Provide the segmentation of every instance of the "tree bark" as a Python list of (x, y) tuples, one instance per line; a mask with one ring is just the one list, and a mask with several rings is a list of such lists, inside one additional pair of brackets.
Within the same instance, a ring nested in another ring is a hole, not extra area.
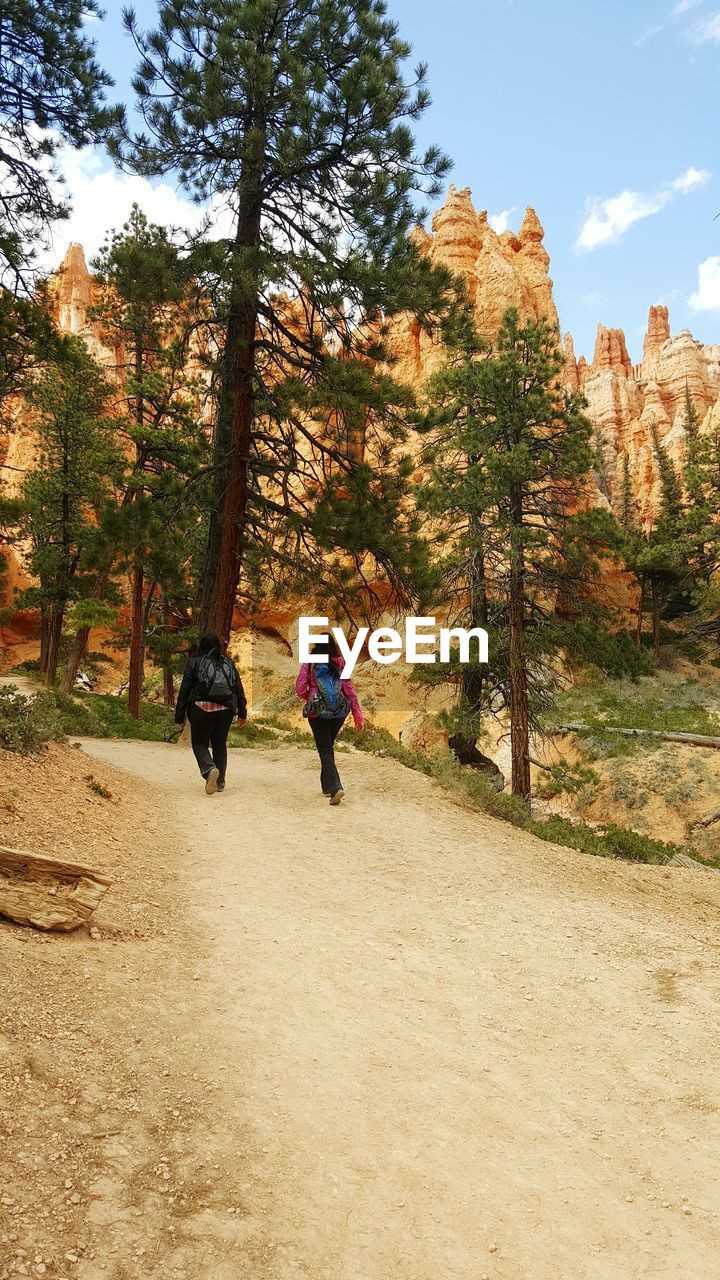
[[(79, 669), (85, 657), (91, 632), (91, 626), (82, 626), (77, 630), (72, 649), (65, 667), (59, 690), (65, 693), (71, 693), (74, 688)], [(110, 577), (110, 570), (99, 573), (92, 597), (97, 600), (102, 599)]]
[[(485, 573), (484, 546), (484, 532), (481, 519), (476, 513), (470, 513), (469, 528), (471, 552), (468, 568), (469, 607), (470, 628), (486, 628), (489, 616)], [(461, 696), (466, 702), (471, 715), (480, 716), (484, 683), (484, 672), (478, 665), (468, 665), (463, 668), (461, 680)], [(477, 733), (468, 737), (457, 732), (448, 743), (460, 764), (466, 764), (484, 768), (491, 763), (477, 748)]]
[(131, 636), (129, 666), (128, 708), (131, 716), (137, 720), (140, 715), (140, 704), (144, 670), (144, 571), (142, 565), (136, 564), (133, 570), (132, 583), (131, 616)]
[(41, 605), (40, 635), (40, 650), (39, 661), (40, 671), (44, 676), (47, 666), (48, 632), (48, 613), (47, 606)]
[(75, 636), (71, 653), (65, 666), (60, 685), (60, 691), (64, 693), (72, 693), (81, 663), (84, 659), (91, 630), (90, 626), (83, 626), (78, 629)]
[(65, 608), (65, 603), (54, 603), (50, 608), (47, 631), (47, 640), (46, 661), (44, 677), (44, 683), (49, 687), (55, 683), (59, 658), (60, 645)]
[(519, 540), (522, 535), (522, 495), (519, 485), (512, 484), (510, 489), (511, 532), (509, 588), (509, 696), (512, 774), (511, 792), (529, 802), (531, 792), (529, 750), (529, 710), (526, 662), (524, 647), (525, 615), (525, 571), (523, 546)]
[[(175, 700), (175, 689), (173, 672), (169, 657), (167, 655), (163, 663), (163, 698), (165, 705), (174, 706)], [(167, 598), (163, 593), (162, 606), (162, 612), (163, 622), (166, 638), (176, 629), (171, 625), (170, 611)]]
[(640, 592), (637, 610), (636, 641), (636, 647), (640, 647), (641, 643), (643, 620), (643, 610), (645, 586), (644, 578), (639, 582)]
[[(248, 465), (253, 433), (255, 352), (259, 288), (256, 257), (259, 248), (262, 210), (261, 177), (263, 155), (251, 161), (240, 184), (237, 226), (233, 254), (233, 279), (223, 363), (222, 380), (214, 442), (214, 502), (210, 520), (203, 579), (202, 630), (217, 635), (225, 645), (229, 639), (244, 550), (244, 529), (248, 498)], [(264, 138), (258, 141), (264, 150)]]
[(656, 577), (653, 573), (651, 580), (652, 618), (653, 649), (656, 655), (659, 655), (660, 645), (660, 630), (659, 607), (657, 592), (657, 586)]

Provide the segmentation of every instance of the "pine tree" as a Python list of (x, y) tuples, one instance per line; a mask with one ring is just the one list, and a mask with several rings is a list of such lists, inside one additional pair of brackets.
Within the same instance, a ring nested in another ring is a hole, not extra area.
[(432, 408), (425, 426), (435, 428), (430, 451), (431, 477), (420, 493), (423, 506), (447, 537), (449, 549), (440, 566), (443, 606), (450, 605), (450, 619), (490, 625), (490, 667), (470, 670), (463, 681), (459, 738), (465, 755), (472, 751), (482, 718), (501, 700), (509, 710), (513, 793), (530, 799), (530, 731), (551, 699), (559, 650), (573, 648), (575, 627), (566, 623), (555, 608), (591, 610), (587, 599), (599, 579), (598, 557), (618, 541), (607, 513), (574, 511), (577, 497), (593, 466), (592, 425), (584, 415), (582, 399), (561, 392), (562, 357), (556, 333), (546, 324), (522, 324), (514, 310), (507, 311), (494, 346), (488, 351), (466, 324), (460, 341), (450, 335), (448, 366), (431, 380), (428, 393)]
[(620, 524), (627, 534), (632, 536), (637, 530), (637, 519), (630, 471), (629, 454), (624, 450), (622, 462), (622, 475), (620, 499)]
[[(256, 536), (277, 547), (276, 563), (293, 559), (289, 547), (302, 543), (298, 512), (308, 501), (291, 482), (298, 457), (312, 458), (317, 497), (326, 491), (329, 462), (335, 480), (326, 495), (341, 532), (352, 533), (353, 513), (342, 509), (342, 495), (366, 489), (366, 477), (357, 471), (357, 430), (367, 417), (395, 416), (380, 403), (383, 389), (395, 395), (389, 383), (371, 372), (382, 351), (380, 319), (408, 308), (425, 317), (434, 312), (448, 280), (416, 251), (406, 234), (421, 215), (412, 198), (417, 191), (436, 195), (449, 163), (434, 147), (418, 156), (410, 127), (428, 104), (424, 66), (417, 69), (414, 84), (404, 82), (401, 66), (409, 51), (381, 0), (161, 0), (158, 30), (142, 34), (132, 13), (126, 23), (142, 55), (134, 84), (147, 131), (117, 139), (120, 161), (145, 174), (177, 173), (181, 183), (198, 201), (210, 198), (232, 212), (230, 236), (206, 248), (205, 269), (219, 307), (221, 360), (214, 439), (214, 494), (204, 571), (204, 627), (228, 638), (241, 570), (253, 573)], [(324, 407), (330, 434), (322, 449), (306, 437), (305, 420), (313, 405), (317, 417)], [(381, 520), (377, 492), (372, 496), (376, 531)], [(380, 551), (389, 563), (391, 548), (385, 541)], [(331, 418), (339, 402), (343, 410), (338, 421)]]
[[(122, 231), (111, 235), (95, 265), (104, 293), (94, 313), (101, 337), (118, 353), (117, 374), (119, 381), (118, 430), (126, 441), (126, 467), (114, 500), (104, 510), (93, 551), (98, 574), (96, 596), (101, 597), (113, 567), (127, 569), (130, 579), (129, 706), (132, 716), (138, 718), (144, 671), (145, 634), (152, 611), (170, 582), (177, 584), (187, 533), (198, 520), (203, 466), (206, 462), (207, 438), (202, 423), (203, 383), (191, 359), (190, 338), (200, 321), (188, 263), (165, 229), (150, 223), (136, 205)], [(65, 680), (74, 679), (88, 631), (81, 629)]]
[(93, 42), (85, 35), (84, 21), (100, 12), (95, 0), (0, 0), (0, 285), (14, 292), (31, 274), (36, 245), (53, 221), (67, 216), (68, 210), (55, 193), (49, 168), (60, 147), (66, 143), (78, 148), (103, 138), (118, 115), (104, 104), (105, 89), (113, 82), (96, 61)]
[(624, 570), (636, 579), (638, 590), (637, 619), (635, 632), (636, 648), (640, 649), (642, 638), (642, 628), (646, 581), (644, 572), (640, 567), (640, 557), (643, 551), (645, 540), (640, 528), (633, 490), (628, 452), (624, 450), (622, 461), (622, 475), (619, 499), (619, 522), (622, 533), (622, 544), (621, 551)]
[[(636, 570), (642, 583), (650, 583), (653, 647), (656, 655), (660, 648), (660, 620), (662, 609), (672, 591), (689, 584), (690, 578), (687, 562), (683, 553), (684, 500), (678, 475), (666, 448), (660, 440), (657, 428), (654, 424), (650, 430), (658, 470), (659, 484), (659, 503), (653, 527), (646, 535), (635, 556)], [(640, 636), (642, 620), (641, 614), (637, 631)]]
[(683, 478), (686, 500), (684, 505), (682, 539), (685, 553), (694, 573), (698, 597), (706, 592), (717, 568), (720, 545), (718, 537), (717, 512), (719, 508), (720, 490), (717, 483), (717, 442), (713, 429), (701, 434), (699, 416), (686, 381), (685, 392), (685, 410), (686, 454)]
[(32, 390), (31, 402), (35, 410), (35, 430), (40, 447), (36, 464), (27, 475), (22, 488), (21, 532), (28, 545), (27, 568), (40, 584), (24, 593), (22, 603), (39, 605), (41, 613), (41, 666), (47, 685), (55, 683), (63, 626), (69, 604), (82, 593), (81, 557), (120, 462), (114, 438), (114, 425), (109, 412), (110, 388), (104, 375), (78, 339), (68, 338), (60, 346), (57, 361), (39, 376)]

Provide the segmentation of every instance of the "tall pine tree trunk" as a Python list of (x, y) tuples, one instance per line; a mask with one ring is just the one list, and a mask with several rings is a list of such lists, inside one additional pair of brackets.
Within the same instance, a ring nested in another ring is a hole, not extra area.
[[(484, 532), (481, 519), (475, 512), (469, 515), (469, 540), (471, 549), (468, 568), (469, 608), (470, 628), (482, 627), (486, 629), (488, 621), (488, 606), (486, 586), (484, 552)], [(478, 665), (470, 664), (463, 667), (461, 682), (461, 694), (472, 716), (479, 716), (482, 708), (482, 698), (484, 683), (484, 672)], [(477, 750), (477, 733), (467, 736), (457, 732), (449, 741), (449, 745), (461, 765), (487, 765), (491, 762)]]
[(40, 672), (44, 675), (47, 668), (48, 634), (48, 608), (44, 603), (41, 607), (40, 630), (40, 649), (39, 662)]
[(645, 580), (641, 578), (639, 583), (640, 591), (637, 609), (636, 640), (636, 645), (639, 649), (641, 643), (643, 620), (643, 609), (645, 589)]
[(519, 486), (513, 484), (510, 491), (511, 525), (510, 571), (509, 578), (509, 690), (512, 776), (511, 785), (512, 794), (520, 796), (529, 802), (531, 792), (529, 750), (529, 709), (526, 658), (524, 650), (525, 615), (525, 577), (524, 550), (522, 544), (522, 496)]
[(244, 551), (244, 528), (248, 499), (248, 464), (252, 441), (254, 408), (253, 401), (256, 332), (258, 313), (258, 281), (256, 257), (260, 242), (262, 203), (260, 190), (261, 164), (254, 162), (240, 186), (237, 230), (234, 245), (233, 281), (223, 363), (222, 383), (214, 443), (214, 502), (210, 520), (203, 581), (202, 630), (217, 635), (225, 645), (230, 637), (237, 588)]
[[(163, 674), (163, 702), (169, 706), (174, 706), (175, 698), (174, 676), (169, 654), (164, 647), (164, 658), (162, 666)], [(166, 643), (171, 632), (174, 632), (175, 628), (172, 624), (167, 596), (163, 592), (162, 605), (162, 614)]]
[(653, 646), (656, 657), (659, 653), (660, 647), (660, 627), (659, 606), (656, 575), (653, 572), (651, 579), (652, 628)]
[(69, 693), (73, 691), (80, 666), (85, 656), (91, 629), (89, 625), (78, 628), (75, 636), (72, 649), (67, 661), (60, 684), (60, 692)]
[(49, 687), (55, 683), (59, 658), (62, 629), (65, 611), (65, 603), (56, 603), (51, 606), (48, 618), (46, 660), (44, 676), (44, 682)]
[(144, 572), (142, 564), (136, 564), (133, 570), (131, 604), (131, 634), (129, 666), (128, 708), (131, 716), (137, 720), (140, 715), (140, 703), (144, 672)]
[[(73, 691), (78, 673), (87, 651), (91, 630), (91, 626), (83, 626), (77, 629), (72, 649), (65, 667), (60, 686), (62, 692), (69, 693)], [(103, 570), (99, 575), (94, 589), (92, 598), (99, 601), (103, 598), (110, 576), (110, 571)]]

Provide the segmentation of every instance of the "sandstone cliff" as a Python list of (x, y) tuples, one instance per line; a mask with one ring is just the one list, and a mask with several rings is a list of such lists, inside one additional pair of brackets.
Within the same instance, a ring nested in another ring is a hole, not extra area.
[(581, 390), (587, 399), (589, 415), (596, 427), (598, 450), (603, 464), (598, 483), (613, 507), (619, 499), (622, 481), (623, 457), (627, 455), (634, 499), (640, 523), (647, 528), (654, 520), (659, 498), (659, 478), (653, 443), (654, 431), (677, 467), (682, 468), (686, 453), (687, 402), (691, 401), (703, 431), (709, 431), (720, 413), (720, 349), (697, 342), (687, 329), (671, 337), (668, 308), (651, 305), (642, 362), (632, 365), (622, 331), (598, 326), (595, 350), (591, 365), (575, 359), (571, 337), (565, 335), (566, 383), (571, 390)]
[[(599, 325), (591, 364), (576, 356), (571, 334), (564, 335), (565, 383), (569, 390), (584, 393), (595, 429), (600, 466), (593, 500), (615, 506), (619, 499), (624, 456), (626, 452), (638, 518), (647, 527), (654, 518), (658, 501), (658, 476), (652, 441), (654, 429), (678, 468), (684, 463), (686, 443), (686, 407), (688, 395), (705, 432), (720, 424), (720, 346), (705, 346), (685, 330), (672, 337), (667, 307), (651, 305), (642, 363), (633, 365), (622, 330)], [(489, 224), (486, 211), (476, 212), (469, 189), (451, 187), (445, 205), (432, 217), (432, 232), (418, 228), (414, 240), (434, 261), (464, 276), (482, 334), (492, 340), (506, 307), (515, 306), (522, 316), (559, 325), (542, 226), (534, 210), (528, 207), (518, 234), (508, 231), (498, 235)], [(418, 388), (442, 361), (442, 350), (407, 317), (390, 325), (390, 344), (397, 362), (395, 372)]]
[[(639, 519), (647, 525), (653, 518), (658, 498), (658, 475), (651, 439), (655, 428), (677, 466), (683, 463), (686, 444), (686, 402), (688, 394), (705, 431), (720, 424), (720, 346), (704, 346), (685, 329), (673, 337), (667, 307), (651, 306), (641, 364), (633, 365), (622, 330), (599, 325), (592, 363), (576, 356), (571, 334), (564, 335), (565, 383), (570, 390), (584, 392), (597, 436), (598, 457), (602, 460), (595, 499), (616, 505), (620, 490), (624, 453), (627, 457)], [(559, 323), (549, 273), (550, 258), (543, 244), (543, 228), (534, 210), (528, 207), (517, 235), (509, 230), (499, 235), (489, 223), (486, 211), (475, 210), (469, 189), (450, 187), (446, 203), (434, 214), (430, 230), (416, 228), (413, 239), (432, 260), (464, 276), (482, 334), (492, 340), (504, 311), (512, 305), (525, 317)], [(82, 336), (94, 356), (110, 368), (119, 356), (104, 344), (90, 310), (97, 297), (97, 284), (88, 269), (81, 245), (71, 245), (57, 272), (49, 279), (48, 292), (53, 315), (61, 330)], [(442, 348), (408, 316), (391, 321), (387, 340), (395, 360), (394, 375), (419, 389), (443, 360)], [(32, 458), (32, 431), (21, 413), (7, 443), (8, 476), (19, 476)]]
[[(414, 233), (415, 242), (434, 262), (451, 270), (465, 279), (469, 295), (475, 309), (480, 330), (488, 339), (493, 337), (507, 308), (513, 306), (524, 316), (536, 319), (546, 317), (557, 326), (558, 321), (549, 274), (549, 256), (543, 244), (543, 228), (534, 210), (529, 207), (517, 236), (509, 231), (498, 235), (488, 222), (487, 211), (475, 211), (469, 187), (458, 190), (451, 184), (446, 204), (432, 217), (432, 234), (419, 227)], [(418, 387), (443, 361), (442, 349), (409, 317), (391, 322), (389, 344), (396, 362), (394, 375)]]

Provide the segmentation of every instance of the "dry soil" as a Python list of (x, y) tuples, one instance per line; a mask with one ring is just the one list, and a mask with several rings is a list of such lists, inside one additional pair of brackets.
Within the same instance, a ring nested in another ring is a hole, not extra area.
[[(395, 763), (355, 753), (341, 757), (348, 798), (335, 810), (320, 796), (315, 758), (299, 748), (234, 752), (225, 794), (205, 797), (189, 750), (164, 745), (92, 742), (82, 752), (55, 748), (38, 764), (4, 756), (3, 840), (80, 856), (117, 877), (95, 920), (99, 935), (44, 936), (1, 922), (0, 1103), (0, 1279), (20, 1275), (111, 1280), (716, 1280), (720, 1266), (718, 1014), (718, 875), (604, 862), (550, 846), (462, 808), (433, 783)], [(107, 800), (89, 788), (88, 773), (113, 793)]]

